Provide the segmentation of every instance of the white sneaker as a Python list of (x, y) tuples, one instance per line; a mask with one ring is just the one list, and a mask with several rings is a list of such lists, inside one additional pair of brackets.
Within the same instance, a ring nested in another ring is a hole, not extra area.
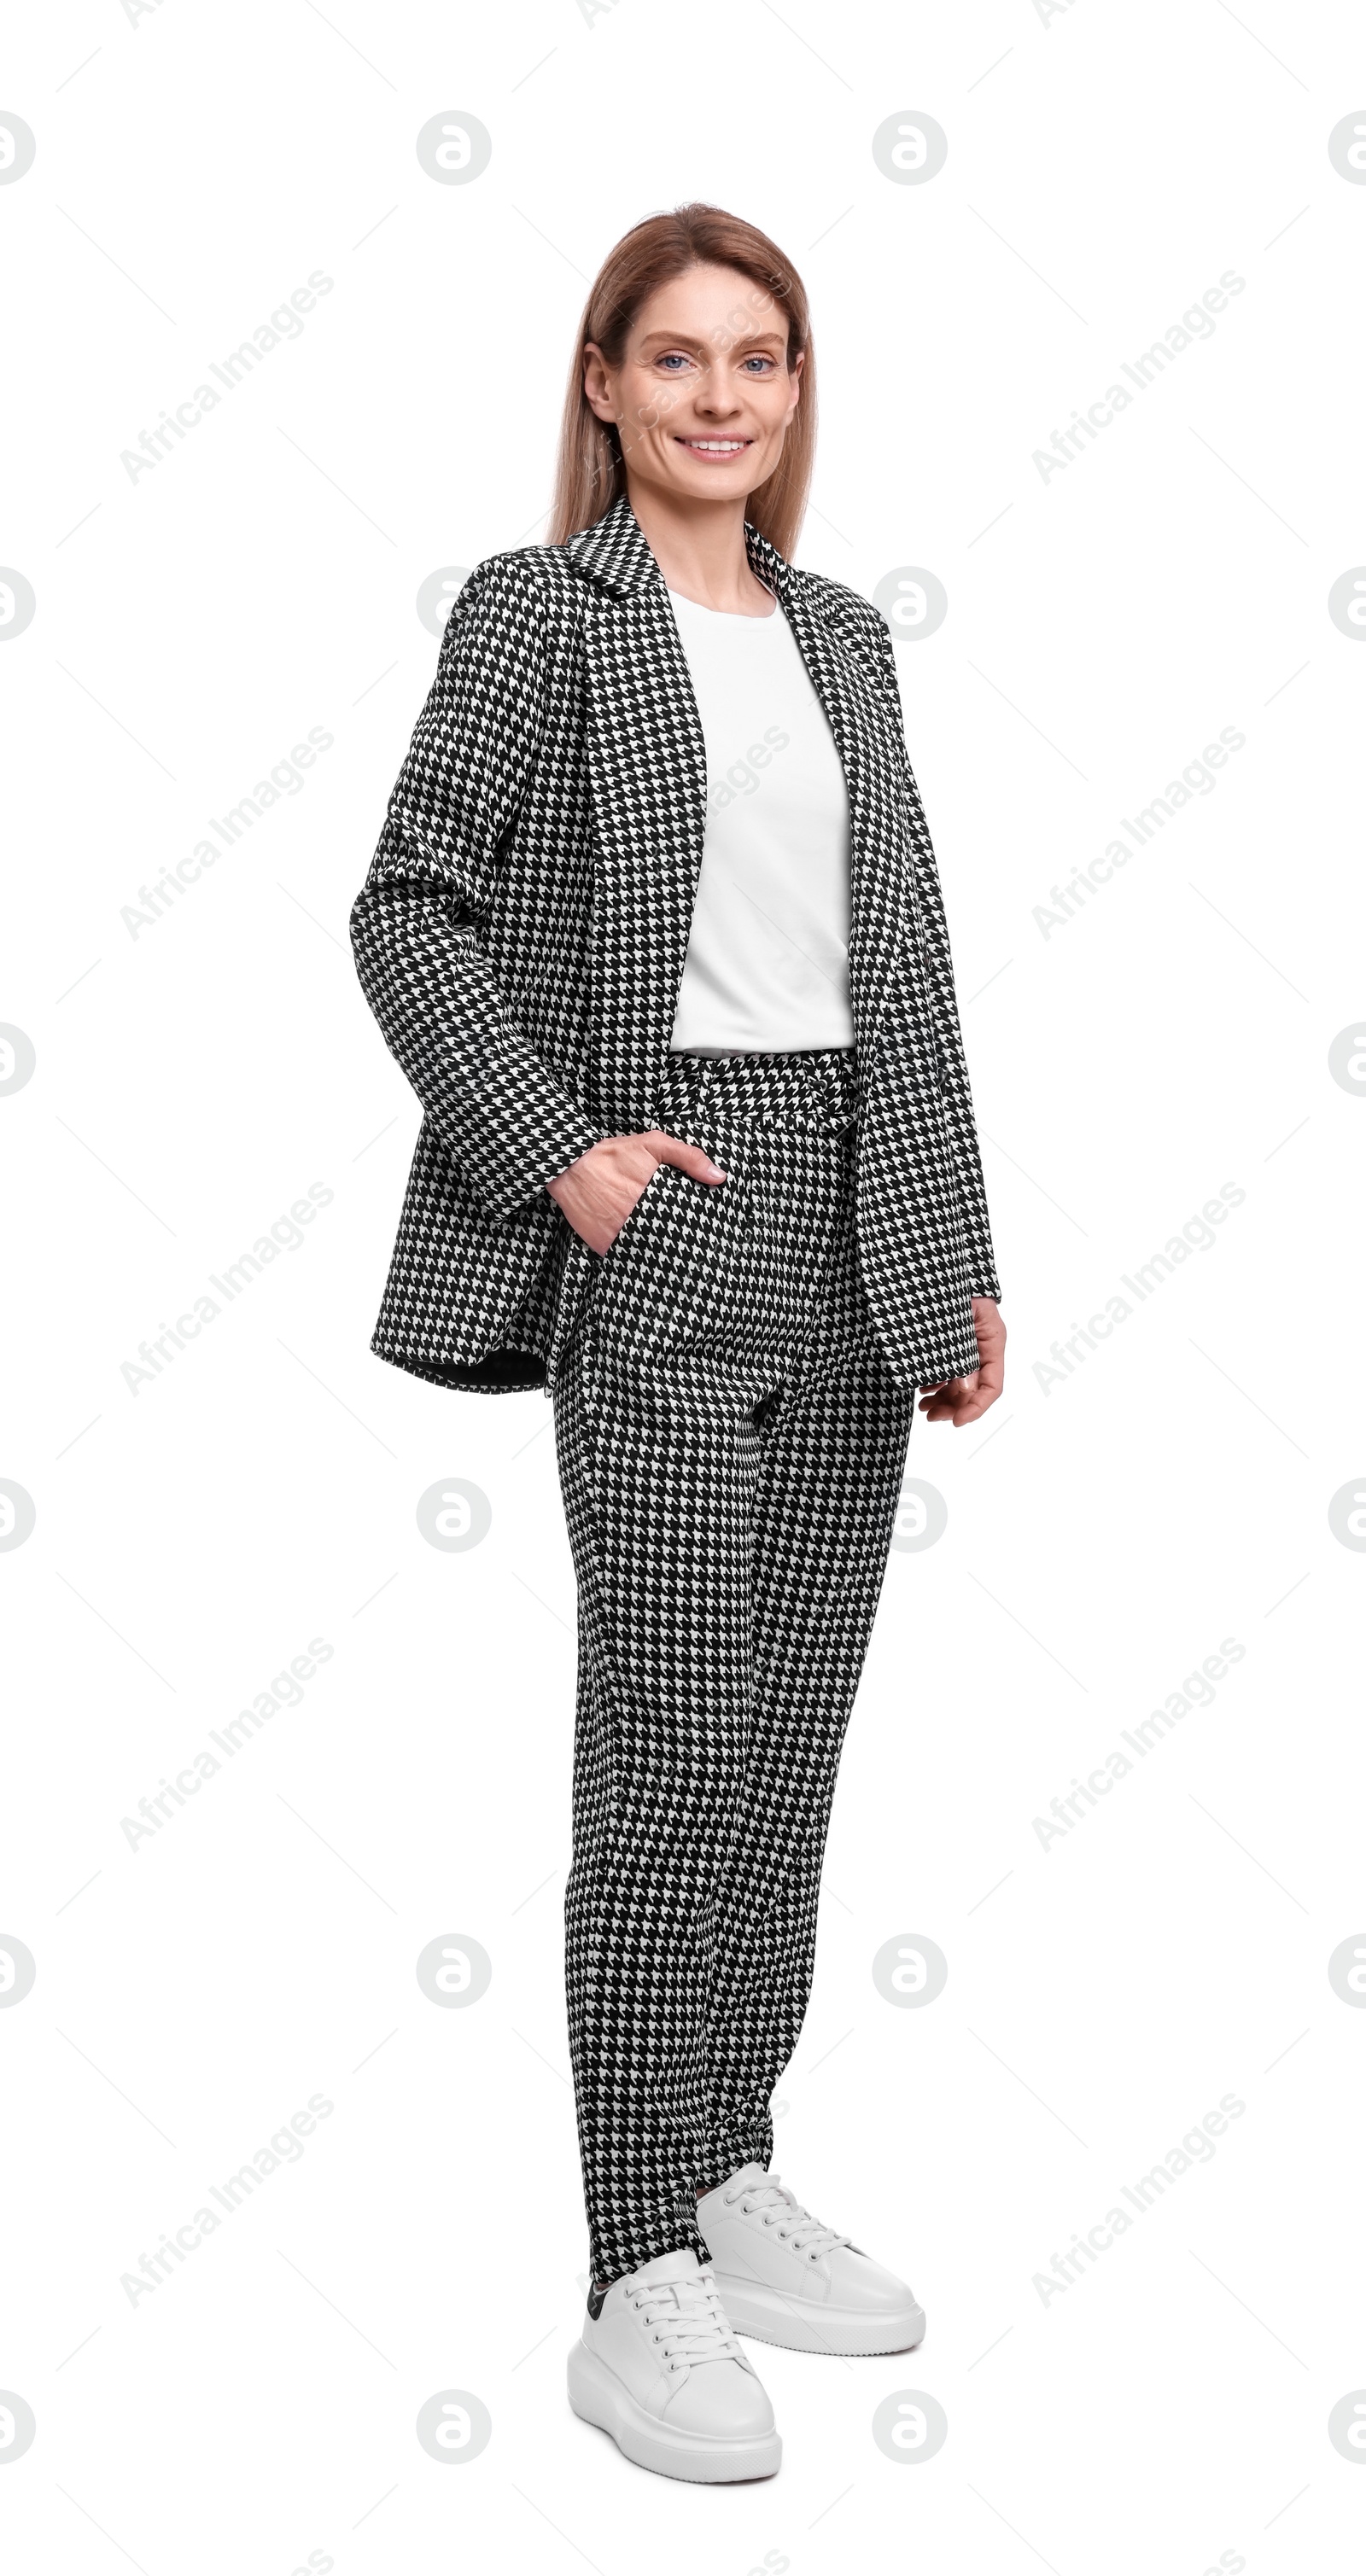
[(872, 2260), (844, 2236), (814, 2219), (774, 2175), (752, 2160), (697, 2202), (697, 2223), (713, 2260), (715, 2283), (731, 2323), (739, 2333), (791, 2348), (842, 2355), (872, 2355), (910, 2349), (923, 2338), (926, 2316), (907, 2285)]
[(779, 2468), (782, 2447), (769, 2398), (731, 2329), (709, 2268), (700, 2267), (692, 2249), (680, 2249), (655, 2259), (611, 2284), (595, 2308), (592, 2294), (582, 2337), (567, 2359), (568, 2396), (574, 2413), (608, 2432), (628, 2458), (651, 2471), (693, 2481), (726, 2482), (772, 2475)]

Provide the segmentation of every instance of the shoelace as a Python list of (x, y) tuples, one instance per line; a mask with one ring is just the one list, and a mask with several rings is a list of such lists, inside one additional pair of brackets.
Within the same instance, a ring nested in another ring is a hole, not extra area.
[[(752, 2178), (722, 2195), (727, 2207), (738, 2200), (744, 2212), (763, 2211), (765, 2225), (776, 2225), (779, 2235), (792, 2242), (793, 2250), (815, 2261), (838, 2246), (850, 2246), (853, 2240), (817, 2220), (796, 2200), (794, 2195), (771, 2170), (760, 2179)], [(779, 2221), (780, 2210), (786, 2223)]]
[(645, 2284), (629, 2293), (629, 2304), (639, 2312), (645, 2325), (655, 2330), (652, 2339), (662, 2346), (662, 2357), (671, 2371), (731, 2357), (744, 2363), (745, 2355), (727, 2320), (717, 2290), (709, 2275), (701, 2271), (696, 2276)]

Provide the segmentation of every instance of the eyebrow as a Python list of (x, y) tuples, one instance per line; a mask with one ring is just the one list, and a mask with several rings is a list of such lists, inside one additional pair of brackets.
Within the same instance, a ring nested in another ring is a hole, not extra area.
[[(656, 330), (647, 335), (641, 345), (646, 349), (657, 344), (668, 346), (676, 345), (700, 348), (707, 345), (701, 336), (687, 331)], [(757, 347), (764, 346), (785, 347), (787, 335), (779, 331), (743, 335), (729, 343), (728, 352), (738, 347)]]

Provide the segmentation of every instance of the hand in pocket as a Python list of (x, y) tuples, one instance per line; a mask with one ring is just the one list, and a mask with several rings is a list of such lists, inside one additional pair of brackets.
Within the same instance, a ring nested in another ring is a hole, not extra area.
[(660, 1164), (670, 1163), (696, 1180), (717, 1186), (728, 1176), (702, 1149), (656, 1129), (604, 1139), (545, 1185), (576, 1233), (598, 1254), (606, 1253)]

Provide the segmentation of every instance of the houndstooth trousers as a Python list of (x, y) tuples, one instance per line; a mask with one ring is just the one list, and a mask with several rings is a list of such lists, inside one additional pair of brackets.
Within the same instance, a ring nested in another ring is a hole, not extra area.
[(595, 1270), (555, 1388), (556, 1447), (580, 1602), (572, 1861), (566, 1893), (566, 1996), (593, 2279), (604, 2282), (680, 2246), (708, 2259), (695, 2220), (695, 2193), (773, 2149), (770, 2097), (797, 2044), (810, 1991), (821, 1866), (839, 1759), (886, 1568), (915, 1398), (893, 1378), (873, 1331), (858, 1274), (854, 1222), (854, 1051), (669, 1059), (655, 1123), (705, 1149), (730, 1177), (709, 1185), (661, 1164)]

